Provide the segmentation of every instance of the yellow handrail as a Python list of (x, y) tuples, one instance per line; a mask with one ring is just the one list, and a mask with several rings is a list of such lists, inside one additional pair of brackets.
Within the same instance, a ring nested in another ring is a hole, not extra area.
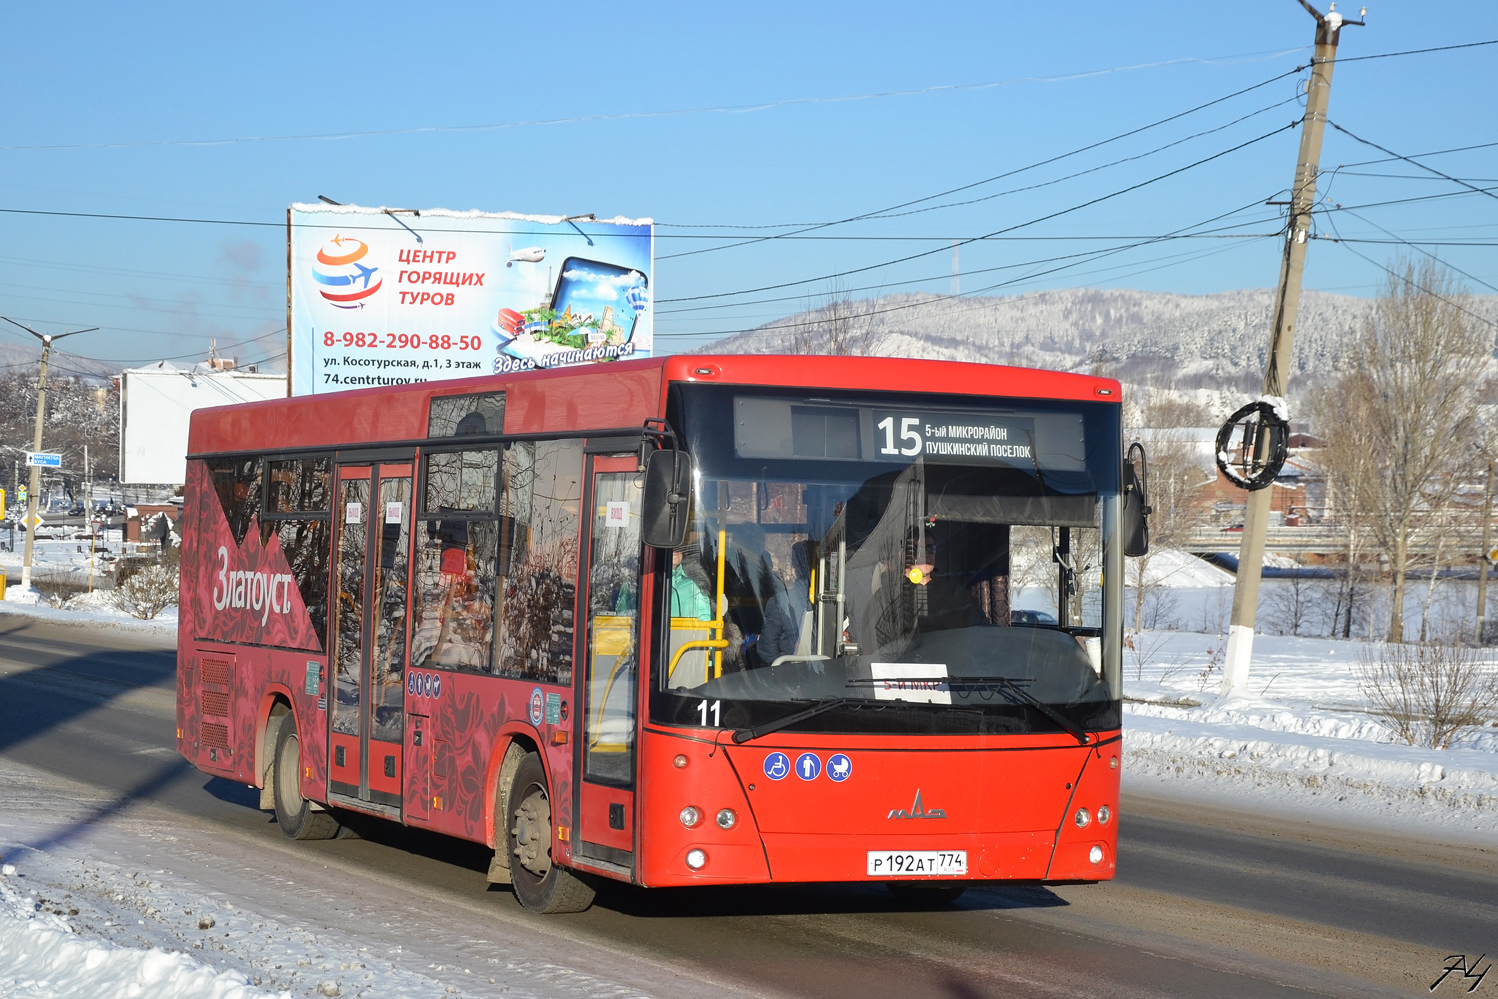
[(703, 648), (713, 649), (713, 678), (720, 678), (722, 674), (722, 650), (729, 645), (726, 636), (726, 625), (723, 615), (726, 555), (726, 530), (720, 530), (718, 534), (717, 575), (715, 590), (714, 618), (703, 623), (708, 630), (717, 632), (718, 638), (693, 640), (680, 646), (669, 663), (667, 677), (673, 675), (684, 653), (690, 649)]

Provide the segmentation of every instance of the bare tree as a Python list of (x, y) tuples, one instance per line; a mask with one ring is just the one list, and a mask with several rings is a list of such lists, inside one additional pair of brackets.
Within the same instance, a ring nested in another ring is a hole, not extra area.
[(1326, 434), (1331, 449), (1354, 467), (1343, 486), (1357, 494), (1373, 538), (1388, 558), (1393, 576), (1387, 642), (1404, 641), (1404, 604), (1412, 531), (1446, 505), (1458, 483), (1457, 470), (1468, 458), (1492, 346), (1490, 337), (1469, 314), (1454, 280), (1437, 262), (1404, 262), (1393, 271), (1384, 291), (1367, 314), (1349, 352), (1350, 368), (1334, 385), (1335, 414)]
[(1186, 428), (1204, 424), (1208, 418), (1203, 408), (1180, 398), (1163, 385), (1148, 385), (1138, 390), (1140, 401), (1130, 414), (1135, 431), (1126, 430), (1126, 435), (1148, 430), (1149, 498), (1152, 510), (1150, 518), (1151, 548), (1146, 555), (1128, 560), (1125, 583), (1132, 586), (1134, 628), (1162, 624), (1173, 602), (1158, 591), (1162, 584), (1157, 573), (1151, 573), (1151, 565), (1161, 551), (1178, 548), (1192, 532), (1206, 522), (1207, 516), (1200, 493), (1214, 479), (1215, 473), (1207, 471), (1197, 443), (1181, 432)]
[(887, 333), (878, 298), (854, 300), (843, 290), (840, 284), (834, 283), (820, 304), (808, 304), (805, 320), (791, 327), (784, 343), (787, 353), (848, 356), (871, 356), (878, 353)]

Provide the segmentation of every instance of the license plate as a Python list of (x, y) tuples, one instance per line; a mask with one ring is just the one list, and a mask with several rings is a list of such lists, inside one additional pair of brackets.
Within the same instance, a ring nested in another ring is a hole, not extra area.
[(867, 856), (867, 875), (873, 877), (893, 877), (966, 875), (967, 871), (967, 851), (957, 850), (953, 851), (868, 851)]

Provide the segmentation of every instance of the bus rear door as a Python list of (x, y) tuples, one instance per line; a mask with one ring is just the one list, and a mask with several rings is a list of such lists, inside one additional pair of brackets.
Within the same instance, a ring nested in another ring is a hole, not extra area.
[(330, 801), (399, 818), (402, 800), (402, 751), (412, 479), (410, 462), (339, 464), (333, 577), (335, 582), (334, 695), (329, 716)]

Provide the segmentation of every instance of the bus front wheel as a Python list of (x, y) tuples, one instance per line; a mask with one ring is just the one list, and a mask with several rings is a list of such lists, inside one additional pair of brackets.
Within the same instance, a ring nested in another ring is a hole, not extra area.
[(287, 838), (295, 840), (333, 839), (339, 832), (340, 826), (336, 819), (327, 811), (315, 811), (311, 803), (303, 797), (300, 790), (301, 770), (300, 745), (294, 716), (288, 713), (280, 716), (274, 742), (272, 779), (276, 821)]
[(576, 876), (553, 862), (551, 852), (553, 838), (552, 813), (545, 772), (538, 755), (530, 753), (520, 763), (511, 782), (506, 825), (512, 884), (516, 897), (526, 909), (542, 914), (580, 912), (591, 906), (595, 891)]

